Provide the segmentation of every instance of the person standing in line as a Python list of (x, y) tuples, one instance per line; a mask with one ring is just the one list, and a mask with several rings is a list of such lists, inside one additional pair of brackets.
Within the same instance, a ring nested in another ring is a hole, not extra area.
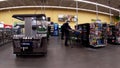
[(64, 29), (65, 39), (65, 46), (68, 46), (68, 41), (70, 37), (69, 32), (70, 29), (71, 31), (71, 27), (69, 26), (69, 22), (71, 21), (66, 21), (63, 25)]

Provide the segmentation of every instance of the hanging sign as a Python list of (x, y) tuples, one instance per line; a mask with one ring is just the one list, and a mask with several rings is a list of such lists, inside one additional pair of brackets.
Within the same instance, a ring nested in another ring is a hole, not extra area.
[(4, 24), (4, 28), (12, 28), (12, 25), (10, 25)]
[(0, 28), (4, 28), (4, 24), (2, 23), (0, 23)]

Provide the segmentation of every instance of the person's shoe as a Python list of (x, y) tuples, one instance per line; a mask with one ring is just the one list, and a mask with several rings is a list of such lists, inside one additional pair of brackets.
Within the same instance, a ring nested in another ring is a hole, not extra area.
[(46, 39), (49, 41), (49, 38)]
[(68, 44), (64, 46), (70, 46)]
[(64, 38), (61, 38), (61, 40), (64, 40)]

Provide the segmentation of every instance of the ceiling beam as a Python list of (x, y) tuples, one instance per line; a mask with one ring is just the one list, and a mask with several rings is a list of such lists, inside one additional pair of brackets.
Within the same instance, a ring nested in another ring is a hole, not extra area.
[[(77, 9), (83, 11), (93, 12), (96, 13), (98, 11), (94, 10), (87, 9), (79, 8), (68, 7), (56, 6), (15, 6), (17, 7), (12, 7), (0, 8), (0, 10), (7, 10), (16, 9), (29, 8), (39, 8), (43, 7), (48, 8), (52, 8), (63, 9), (67, 9), (76, 10)], [(113, 17), (113, 14), (111, 14), (104, 12), (99, 11), (98, 13), (108, 15), (112, 15)]]
[(86, 3), (94, 5), (98, 4), (97, 5), (102, 7), (111, 9), (119, 12), (120, 10), (109, 6), (98, 3), (89, 1), (83, 0), (73, 0), (76, 1)]

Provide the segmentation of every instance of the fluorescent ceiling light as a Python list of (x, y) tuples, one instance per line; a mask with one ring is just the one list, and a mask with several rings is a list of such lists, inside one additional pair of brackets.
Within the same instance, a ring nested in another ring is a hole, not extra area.
[(1, 1), (8, 1), (6, 0), (0, 0)]
[(119, 12), (120, 10), (109, 6), (97, 3), (89, 1), (79, 0), (75, 0), (73, 1), (77, 1), (90, 4), (96, 5), (107, 8), (114, 10)]
[(80, 0), (78, 1), (82, 1), (84, 0)]

